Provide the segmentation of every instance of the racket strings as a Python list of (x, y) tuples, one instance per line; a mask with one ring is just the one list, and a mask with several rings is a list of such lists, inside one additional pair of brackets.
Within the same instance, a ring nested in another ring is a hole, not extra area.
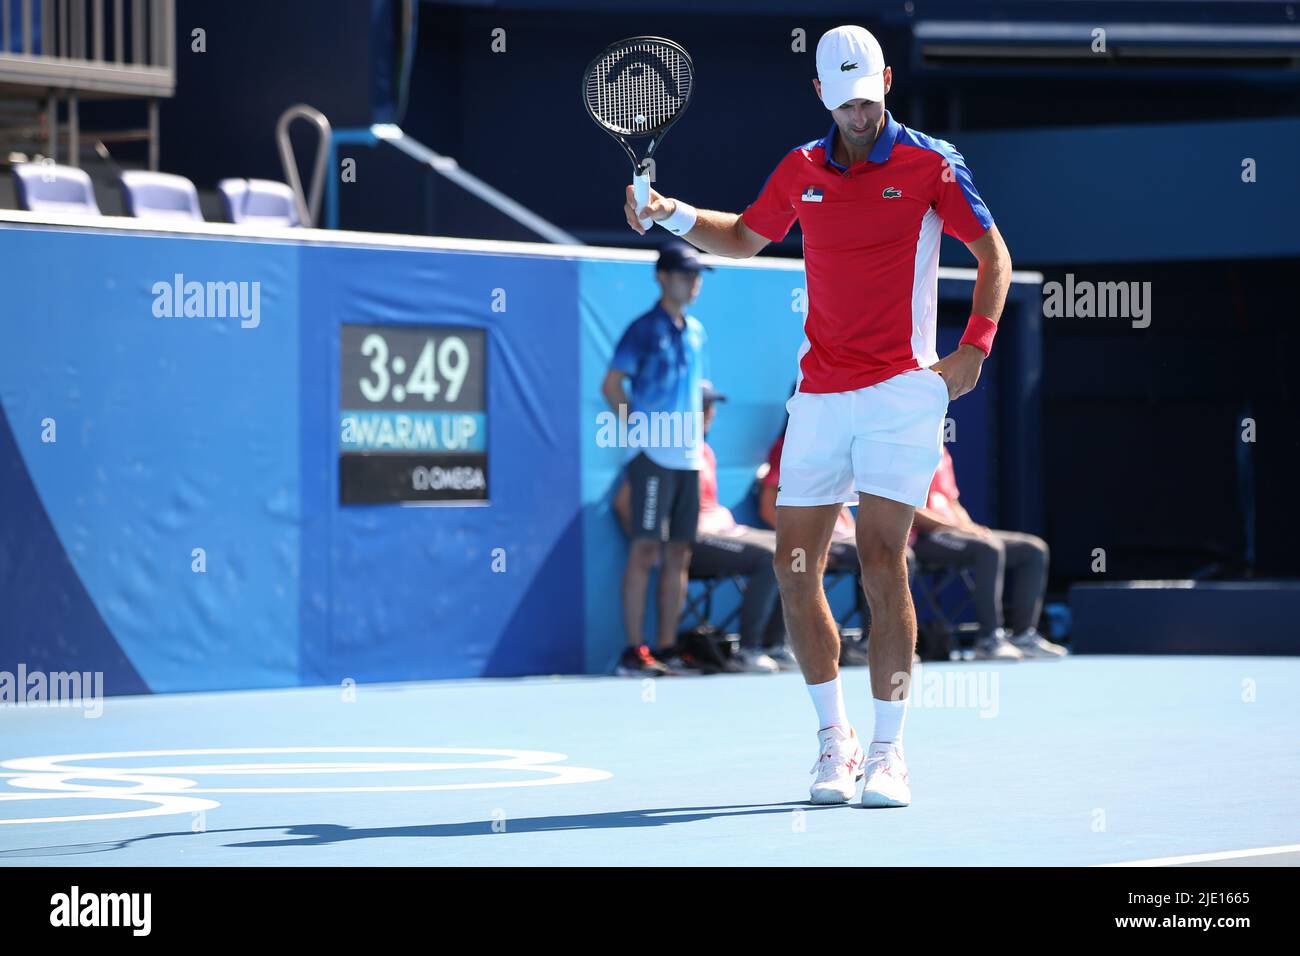
[(612, 50), (599, 59), (588, 76), (586, 94), (589, 110), (604, 124), (622, 135), (650, 134), (664, 125), (678, 113), (690, 95), (693, 74), (689, 60), (674, 48), (659, 44), (643, 42)]

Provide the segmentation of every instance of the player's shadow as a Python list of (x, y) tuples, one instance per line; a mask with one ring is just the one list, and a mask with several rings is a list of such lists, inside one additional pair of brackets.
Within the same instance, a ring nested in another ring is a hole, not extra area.
[(212, 831), (229, 834), (262, 830), (282, 830), (288, 839), (266, 840), (226, 844), (235, 847), (321, 846), (359, 840), (397, 838), (429, 838), (478, 836), (496, 833), (534, 833), (578, 830), (653, 827), (694, 822), (717, 818), (785, 814), (794, 809), (830, 810), (836, 807), (803, 802), (790, 803), (708, 807), (662, 808), (573, 815), (523, 818), (379, 828), (356, 828), (333, 824), (301, 824), (288, 827), (262, 827)]
[(770, 804), (667, 808), (556, 816), (508, 818), (439, 824), (369, 828), (324, 823), (218, 829), (210, 829), (198, 834), (187, 831), (151, 834), (117, 841), (3, 851), (0, 857), (72, 855), (120, 850), (151, 840), (202, 835), (229, 835), (277, 830), (283, 838), (228, 843), (227, 847), (254, 848), (326, 846), (361, 840), (404, 838), (419, 839), (582, 830), (657, 827), (721, 818), (785, 814), (795, 810), (835, 810), (835, 805), (814, 805), (805, 801)]

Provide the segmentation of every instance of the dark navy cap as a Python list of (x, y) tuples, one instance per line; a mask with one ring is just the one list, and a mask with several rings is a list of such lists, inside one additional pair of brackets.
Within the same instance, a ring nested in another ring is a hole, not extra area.
[(673, 241), (661, 247), (659, 256), (656, 266), (656, 271), (712, 271), (713, 267), (703, 264), (698, 251), (688, 243), (681, 241)]
[(708, 402), (727, 401), (727, 396), (723, 393), (718, 391), (710, 380), (701, 380), (702, 398), (702, 402)]

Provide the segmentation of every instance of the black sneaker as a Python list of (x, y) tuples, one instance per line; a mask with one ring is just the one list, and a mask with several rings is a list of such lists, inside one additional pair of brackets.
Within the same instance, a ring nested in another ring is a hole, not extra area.
[(696, 676), (714, 672), (704, 667), (693, 655), (683, 651), (679, 644), (670, 647), (657, 649), (654, 653), (658, 660), (666, 667), (669, 676)]
[(668, 668), (658, 660), (654, 656), (646, 645), (626, 648), (621, 656), (615, 671), (617, 676), (661, 676), (668, 673)]
[(869, 660), (867, 652), (862, 642), (842, 638), (839, 665), (845, 667), (869, 666)]

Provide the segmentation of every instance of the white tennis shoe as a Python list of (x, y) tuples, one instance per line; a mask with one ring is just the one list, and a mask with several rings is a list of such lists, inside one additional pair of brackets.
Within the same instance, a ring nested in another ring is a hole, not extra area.
[(1036, 629), (1031, 627), (1024, 632), (1014, 635), (1010, 638), (1010, 643), (1020, 650), (1025, 659), (1058, 659), (1067, 655), (1068, 651), (1064, 646), (1051, 642), (1040, 634)]
[(831, 726), (818, 732), (820, 754), (817, 762), (810, 771), (816, 775), (810, 790), (810, 801), (816, 804), (846, 803), (852, 799), (856, 791), (857, 782), (863, 775), (864, 755), (855, 731), (850, 727), (847, 734), (839, 726)]
[(866, 777), (863, 788), (861, 806), (868, 808), (906, 807), (910, 805), (911, 797), (907, 771), (901, 748), (893, 744), (873, 742), (869, 748), (865, 768)]

